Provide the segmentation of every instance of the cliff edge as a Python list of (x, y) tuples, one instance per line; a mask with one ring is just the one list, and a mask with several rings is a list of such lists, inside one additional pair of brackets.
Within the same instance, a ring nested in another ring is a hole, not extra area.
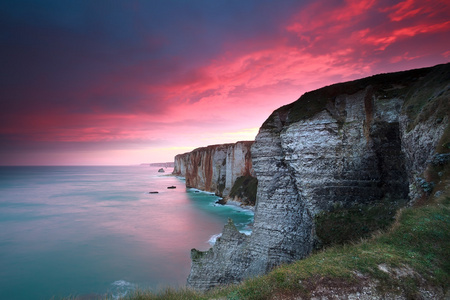
[(196, 188), (201, 190), (215, 193), (217, 196), (241, 202), (247, 205), (254, 205), (256, 198), (256, 187), (257, 183), (252, 165), (251, 154), (250, 149), (254, 142), (252, 141), (242, 141), (235, 143), (214, 145), (198, 148), (190, 152), (175, 156), (174, 161), (174, 175), (186, 177), (186, 187)]
[(294, 103), (278, 108), (263, 124), (251, 149), (252, 167), (258, 180), (256, 209), (253, 230), (251, 236), (241, 236), (231, 229), (232, 224), (227, 224), (223, 235), (211, 249), (205, 252), (191, 250), (192, 267), (187, 282), (189, 287), (205, 291), (219, 285), (235, 283), (247, 278), (267, 273), (276, 266), (304, 258), (323, 242), (318, 231), (317, 215), (337, 210), (381, 206), (399, 207), (416, 203), (431, 193), (439, 193), (439, 182), (442, 172), (434, 172), (431, 165), (447, 164), (450, 150), (449, 108), (450, 96), (450, 63), (428, 68), (378, 75), (354, 81), (332, 85), (305, 94)]

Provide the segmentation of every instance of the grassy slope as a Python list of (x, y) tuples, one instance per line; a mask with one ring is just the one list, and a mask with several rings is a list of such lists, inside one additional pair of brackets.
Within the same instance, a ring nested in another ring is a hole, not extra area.
[[(448, 259), (450, 255), (450, 233), (448, 229), (450, 224), (450, 209), (449, 205), (450, 198), (447, 198), (446, 203), (432, 205), (420, 208), (403, 210), (395, 227), (388, 232), (370, 240), (364, 241), (356, 245), (349, 245), (330, 248), (320, 253), (310, 256), (308, 259), (278, 268), (266, 276), (246, 282), (234, 291), (238, 299), (270, 299), (274, 294), (306, 296), (320, 284), (331, 285), (335, 284), (344, 286), (357, 287), (369, 280), (379, 280), (380, 293), (402, 291), (413, 299), (419, 286), (436, 286), (448, 289), (450, 267)], [(379, 268), (408, 270), (409, 275), (399, 279)]]

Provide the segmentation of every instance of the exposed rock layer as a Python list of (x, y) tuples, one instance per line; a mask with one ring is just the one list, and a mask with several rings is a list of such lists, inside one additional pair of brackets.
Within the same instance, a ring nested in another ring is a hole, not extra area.
[(421, 194), (419, 182), (423, 185), (423, 172), (435, 153), (443, 138), (449, 135), (450, 64), (435, 67), (374, 76), (350, 82), (333, 85), (305, 94), (298, 100), (275, 111), (261, 127), (251, 151), (254, 171), (258, 179), (257, 200), (253, 233), (248, 237), (240, 235), (231, 229), (231, 224), (226, 225), (222, 238), (206, 254), (193, 249), (191, 272), (188, 279), (188, 286), (203, 290), (222, 284), (233, 283), (252, 276), (266, 273), (275, 266), (303, 258), (310, 253), (316, 240), (314, 218), (317, 213), (332, 209), (335, 205), (350, 206), (356, 204), (403, 200), (415, 201)]
[[(180, 176), (184, 176), (186, 180), (186, 186), (195, 188), (206, 191), (212, 192), (221, 197), (228, 197), (238, 177), (245, 176), (253, 176), (254, 174), (252, 166), (251, 155), (250, 151), (253, 141), (242, 141), (232, 144), (228, 144), (214, 145), (195, 149), (191, 152), (178, 155), (175, 158), (175, 164), (173, 174)], [(245, 195), (241, 195), (239, 201), (247, 201)]]

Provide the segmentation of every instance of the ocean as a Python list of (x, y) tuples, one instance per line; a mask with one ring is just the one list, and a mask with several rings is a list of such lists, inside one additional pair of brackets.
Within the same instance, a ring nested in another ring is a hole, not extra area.
[(190, 249), (208, 250), (229, 218), (233, 219), (239, 230), (248, 234), (251, 229), (249, 225), (253, 220), (253, 212), (236, 206), (215, 204), (218, 198), (213, 194), (186, 188), (182, 178), (169, 175), (173, 169), (165, 169), (165, 173), (159, 173), (157, 167), (142, 166), (100, 167), (0, 167), (0, 299), (45, 299), (75, 296), (85, 299), (93, 299), (100, 295), (108, 294), (113, 298), (117, 298), (136, 288), (158, 290), (167, 286), (176, 287), (184, 286), (190, 269)]

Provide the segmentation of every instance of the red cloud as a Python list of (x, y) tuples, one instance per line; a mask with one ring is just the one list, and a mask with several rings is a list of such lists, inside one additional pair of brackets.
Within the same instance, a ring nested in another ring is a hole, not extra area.
[(394, 5), (394, 6), (381, 9), (382, 12), (392, 12), (388, 15), (391, 21), (400, 21), (406, 18), (412, 17), (424, 11), (425, 7), (421, 6), (417, 7), (418, 3), (416, 0), (407, 0)]
[(347, 0), (344, 6), (337, 8), (334, 10), (329, 11), (328, 16), (338, 21), (350, 21), (353, 19), (366, 14), (368, 10), (372, 9), (376, 2), (377, 1), (373, 0), (351, 1)]
[(439, 32), (446, 32), (450, 30), (450, 21), (434, 24), (422, 24), (414, 26), (409, 27), (405, 27), (395, 30), (389, 32), (385, 32), (366, 37), (361, 40), (363, 44), (364, 43), (373, 45), (378, 47), (374, 50), (384, 50), (390, 45), (394, 43), (400, 39), (410, 38), (420, 34), (423, 34)]
[(432, 17), (439, 14), (446, 14), (448, 20), (448, 15), (450, 12), (450, 5), (448, 1), (444, 0), (427, 1), (421, 0), (405, 0), (395, 5), (382, 8), (379, 10), (385, 13), (388, 12), (390, 20), (393, 21), (398, 22), (415, 17), (419, 17), (419, 15), (425, 18)]
[[(421, 48), (417, 36), (427, 34), (438, 33), (445, 34), (450, 28), (448, 17), (450, 13), (450, 3), (442, 1), (408, 0), (391, 6), (385, 1), (345, 1), (342, 5), (331, 6), (329, 1), (322, 1), (316, 2), (297, 14), (286, 28), (290, 32), (294, 32), (299, 39), (298, 44), (311, 53), (333, 52), (334, 49), (350, 48), (354, 50), (352, 54), (354, 59), (363, 58), (373, 61), (374, 56), (380, 55), (376, 52), (382, 51), (398, 41), (407, 39), (418, 52)], [(443, 38), (440, 42), (435, 39), (435, 43), (448, 43), (448, 38)], [(429, 51), (421, 54), (426, 55)], [(397, 56), (397, 52), (392, 55)], [(391, 55), (387, 52), (386, 56)]]

